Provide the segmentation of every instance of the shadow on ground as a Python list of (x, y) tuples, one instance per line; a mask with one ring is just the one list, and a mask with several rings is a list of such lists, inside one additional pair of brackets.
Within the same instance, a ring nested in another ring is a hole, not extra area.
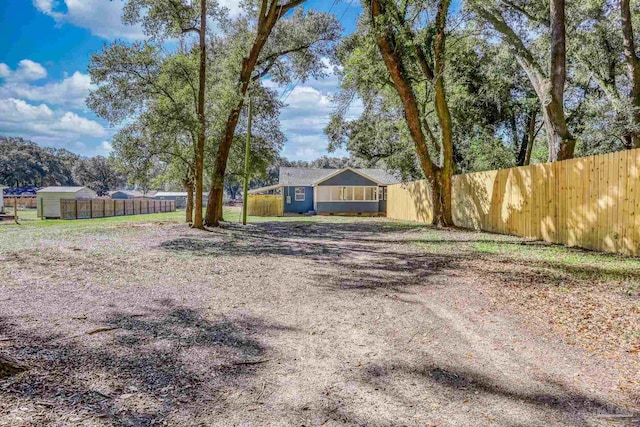
[[(503, 403), (519, 402), (520, 404), (557, 414), (565, 421), (577, 426), (591, 425), (588, 421), (598, 420), (607, 422), (640, 423), (640, 412), (631, 412), (619, 406), (568, 388), (565, 384), (550, 379), (534, 381), (524, 375), (519, 385), (515, 386), (502, 378), (500, 373), (494, 372), (492, 377), (475, 370), (434, 363), (414, 366), (401, 362), (390, 364), (374, 364), (362, 369), (360, 381), (367, 387), (377, 390), (386, 390), (393, 399), (410, 404), (415, 404), (415, 398), (403, 390), (398, 390), (391, 386), (395, 377), (405, 376), (424, 384), (452, 402), (462, 403), (462, 407), (471, 402), (478, 403), (481, 408), (489, 403), (496, 410)], [(496, 425), (512, 425), (514, 424), (497, 422), (501, 411), (493, 410), (492, 414), (496, 419)]]
[[(420, 231), (438, 233), (443, 231), (419, 224), (394, 223), (378, 221), (348, 223), (270, 222), (254, 224), (247, 227), (231, 224), (222, 232), (193, 237), (183, 237), (166, 241), (161, 244), (163, 250), (203, 257), (234, 256), (283, 256), (314, 261), (329, 268), (341, 268), (347, 271), (348, 275), (338, 275), (329, 270), (316, 274), (318, 283), (339, 290), (374, 290), (404, 292), (408, 286), (445, 283), (442, 275), (464, 274), (468, 261), (487, 260), (486, 272), (504, 280), (519, 282), (523, 284), (538, 283), (562, 284), (568, 280), (588, 283), (595, 278), (640, 281), (640, 262), (637, 269), (620, 269), (606, 265), (572, 265), (549, 256), (545, 259), (527, 259), (510, 256), (521, 250), (530, 249), (542, 251), (556, 247), (542, 242), (525, 240), (503, 235), (491, 235), (466, 230), (446, 229), (447, 239), (427, 238)], [(491, 245), (506, 252), (503, 253), (485, 253), (475, 247), (479, 244)], [(589, 256), (589, 251), (566, 248), (567, 254)], [(614, 255), (598, 254), (601, 259), (615, 260), (620, 258)], [(408, 252), (407, 246), (416, 248)]]
[(29, 331), (20, 330), (7, 319), (0, 319), (0, 334), (12, 337), (15, 343), (2, 349), (31, 368), (25, 373), (0, 380), (0, 402), (15, 402), (11, 407), (0, 407), (0, 413), (6, 413), (10, 424), (12, 414), (20, 418), (30, 417), (33, 425), (43, 425), (54, 421), (66, 425), (80, 425), (82, 420), (99, 418), (108, 421), (110, 425), (144, 426), (161, 424), (166, 419), (177, 416), (187, 419), (196, 416), (206, 402), (212, 405), (221, 404), (227, 395), (235, 389), (251, 387), (251, 378), (262, 366), (251, 362), (259, 361), (269, 350), (260, 344), (260, 336), (270, 330), (285, 330), (281, 326), (266, 324), (255, 318), (208, 320), (194, 310), (174, 306), (169, 301), (159, 301), (161, 307), (139, 315), (115, 313), (96, 329), (76, 336), (38, 336)]

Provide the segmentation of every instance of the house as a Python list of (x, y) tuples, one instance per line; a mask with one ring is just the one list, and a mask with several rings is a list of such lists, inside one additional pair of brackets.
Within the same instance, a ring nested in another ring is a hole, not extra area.
[[(168, 192), (158, 191), (150, 198), (157, 200), (171, 200), (175, 201), (176, 208), (185, 208), (187, 199), (187, 192)], [(203, 202), (205, 205), (208, 201), (209, 193), (203, 193)]]
[(141, 199), (145, 196), (142, 192), (135, 190), (119, 190), (110, 192), (109, 193), (111, 199)]
[(37, 191), (36, 195), (37, 201), (37, 210), (39, 218), (61, 218), (61, 199), (93, 199), (97, 197), (97, 193), (87, 187), (46, 187)]
[(337, 214), (356, 215), (386, 215), (386, 193), (388, 185), (401, 182), (398, 178), (382, 169), (358, 169), (349, 167), (341, 169), (320, 169), (286, 168), (282, 167), (279, 172), (279, 183), (275, 185), (251, 190), (249, 194), (283, 194), (284, 214), (298, 214), (313, 213), (329, 215)]

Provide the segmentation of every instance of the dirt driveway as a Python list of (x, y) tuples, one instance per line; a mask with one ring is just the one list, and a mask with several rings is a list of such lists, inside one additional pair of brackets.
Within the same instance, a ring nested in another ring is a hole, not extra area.
[[(563, 322), (546, 322), (562, 315), (560, 306), (543, 299), (531, 286), (557, 287), (558, 278), (570, 290), (557, 292), (575, 299), (568, 277), (578, 277), (578, 271), (520, 265), (490, 248), (520, 247), (520, 240), (472, 232), (440, 231), (382, 220), (359, 221), (273, 222), (242, 227), (234, 225), (206, 234), (176, 224), (121, 226), (81, 234), (52, 237), (40, 232), (25, 250), (0, 252), (0, 352), (30, 365), (30, 371), (0, 380), (0, 426), (320, 426), (583, 426), (640, 425), (639, 359), (634, 336), (599, 342), (605, 331), (586, 342), (575, 333), (563, 334)], [(619, 296), (623, 309), (611, 324), (627, 324), (625, 331), (635, 333), (638, 295)], [(523, 285), (524, 302), (513, 297), (513, 287)], [(606, 279), (617, 284), (637, 280), (636, 271), (624, 279)], [(590, 352), (590, 343), (603, 349)]]

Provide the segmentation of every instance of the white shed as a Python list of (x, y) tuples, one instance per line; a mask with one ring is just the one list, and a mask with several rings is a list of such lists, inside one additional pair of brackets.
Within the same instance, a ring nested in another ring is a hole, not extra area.
[(63, 199), (93, 199), (97, 197), (97, 193), (87, 187), (45, 187), (37, 192), (37, 211), (40, 218), (61, 218), (61, 205), (60, 201)]
[(2, 213), (4, 212), (3, 197), (3, 189), (7, 187), (0, 185), (0, 213)]

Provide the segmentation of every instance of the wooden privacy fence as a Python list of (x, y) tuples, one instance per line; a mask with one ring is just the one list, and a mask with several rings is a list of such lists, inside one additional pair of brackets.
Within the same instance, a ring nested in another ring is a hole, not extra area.
[[(633, 255), (640, 255), (640, 149), (636, 149), (551, 163), (539, 164), (502, 170), (464, 174), (454, 176), (452, 202), (454, 223), (461, 227), (538, 239), (549, 242), (601, 251)], [(426, 180), (388, 186), (388, 217), (412, 221), (431, 222), (431, 201)]]
[(13, 207), (17, 197), (17, 204), (20, 209), (29, 208), (37, 208), (37, 201), (35, 196), (4, 196), (3, 200), (4, 207)]
[(284, 212), (283, 195), (249, 195), (247, 202), (247, 211), (248, 215), (257, 216), (283, 216)]
[(127, 215), (134, 215), (151, 213), (170, 212), (175, 212), (175, 202), (167, 200), (129, 200), (95, 199), (87, 200), (79, 199), (61, 199), (61, 218), (69, 220), (74, 219), (80, 219), (97, 218)]

